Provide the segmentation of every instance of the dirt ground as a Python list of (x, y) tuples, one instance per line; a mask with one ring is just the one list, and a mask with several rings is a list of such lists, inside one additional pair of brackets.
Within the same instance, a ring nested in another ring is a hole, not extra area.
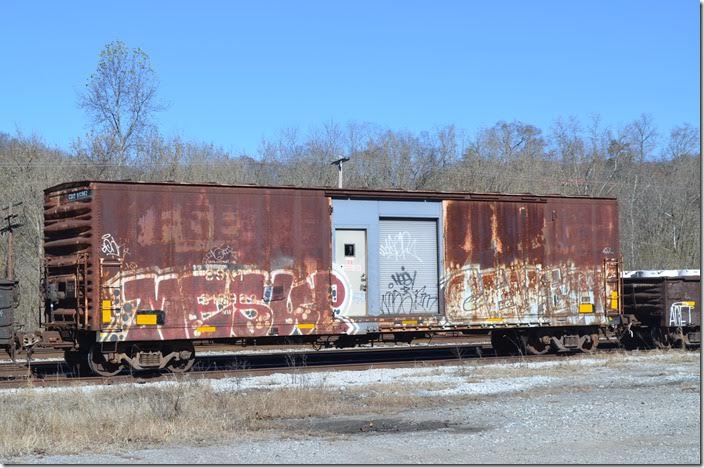
[[(234, 432), (215, 444), (175, 442), (165, 446), (138, 449), (113, 447), (97, 450), (101, 453), (25, 455), (6, 459), (5, 463), (99, 464), (104, 463), (247, 464), (251, 463), (324, 464), (390, 463), (535, 464), (553, 463), (646, 464), (701, 464), (700, 353), (674, 351), (575, 358), (554, 363), (526, 363), (495, 365), (460, 364), (452, 367), (407, 369), (394, 375), (371, 371), (334, 375), (319, 373), (281, 381), (283, 385), (325, 386), (326, 396), (341, 401), (381, 392), (409, 400), (408, 409), (393, 408), (349, 416), (332, 410), (328, 416), (281, 419), (272, 419), (258, 430), (246, 429)], [(219, 381), (219, 391), (256, 391), (257, 386), (276, 387), (278, 379), (264, 377), (247, 382), (238, 382), (236, 390)]]

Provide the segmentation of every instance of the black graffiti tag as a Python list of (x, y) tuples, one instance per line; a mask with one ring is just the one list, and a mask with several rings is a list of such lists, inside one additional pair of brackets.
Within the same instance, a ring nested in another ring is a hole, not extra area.
[(406, 270), (405, 272), (405, 267), (401, 266), (401, 271), (391, 276), (393, 282), (389, 284), (389, 289), (393, 289), (396, 287), (400, 287), (402, 290), (407, 291), (413, 288), (414, 286), (417, 274), (415, 270), (412, 277)]
[(427, 287), (416, 288), (415, 284), (417, 276), (417, 270), (411, 274), (405, 270), (405, 267), (401, 267), (401, 271), (391, 275), (392, 282), (388, 286), (388, 290), (382, 295), (381, 308), (383, 314), (393, 314), (400, 315), (421, 312), (433, 312), (437, 304), (437, 297), (427, 292)]

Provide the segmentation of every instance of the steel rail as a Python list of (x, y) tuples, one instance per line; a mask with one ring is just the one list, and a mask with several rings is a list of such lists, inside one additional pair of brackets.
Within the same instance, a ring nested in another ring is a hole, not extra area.
[(563, 359), (567, 356), (591, 356), (622, 350), (616, 347), (603, 347), (591, 354), (574, 353), (510, 356), (495, 356), (490, 348), (473, 346), (465, 347), (447, 346), (449, 347), (390, 349), (352, 353), (348, 352), (310, 353), (281, 353), (261, 355), (240, 355), (200, 356), (193, 371), (183, 374), (175, 374), (164, 372), (125, 373), (109, 378), (93, 376), (89, 377), (73, 377), (69, 375), (67, 367), (58, 362), (36, 363), (31, 375), (26, 367), (18, 366), (13, 370), (22, 370), (12, 375), (0, 374), (0, 388), (68, 387), (90, 385), (112, 385), (122, 383), (143, 383), (157, 381), (216, 379), (235, 377), (247, 377), (280, 373), (304, 373), (325, 371), (360, 370), (379, 368), (397, 368), (427, 366), (440, 366), (466, 364), (481, 365), (500, 362), (533, 362)]

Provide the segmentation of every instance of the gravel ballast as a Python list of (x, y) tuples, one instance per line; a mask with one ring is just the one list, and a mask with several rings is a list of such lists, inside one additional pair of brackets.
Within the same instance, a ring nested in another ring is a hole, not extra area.
[(700, 464), (700, 353), (674, 351), (666, 353), (641, 353), (603, 357), (583, 357), (551, 362), (479, 365), (471, 363), (441, 368), (418, 367), (413, 369), (307, 374), (301, 381), (292, 383), (291, 376), (267, 376), (238, 381), (236, 387), (219, 380), (213, 385), (223, 391), (256, 391), (257, 386), (304, 385), (339, 389), (340, 399), (348, 392), (363, 392), (373, 384), (376, 391), (405, 389), (404, 398), (432, 399), (432, 404), (399, 412), (345, 416), (339, 414), (323, 417), (273, 421), (270, 429), (233, 434), (230, 441), (215, 445), (158, 447), (134, 451), (113, 449), (105, 453), (26, 456), (3, 461), (13, 463), (91, 464), (106, 463), (247, 464), (251, 463), (324, 464), (387, 463), (500, 463), (557, 463)]

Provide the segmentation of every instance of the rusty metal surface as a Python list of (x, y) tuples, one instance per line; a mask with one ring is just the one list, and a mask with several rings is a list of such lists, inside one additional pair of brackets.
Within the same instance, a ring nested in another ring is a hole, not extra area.
[(18, 303), (18, 282), (5, 279), (0, 279), (0, 345), (5, 345), (9, 343), (12, 335), (14, 320), (14, 311)]
[[(447, 319), (454, 321), (468, 321), (472, 323), (562, 326), (567, 325), (595, 325), (605, 323), (602, 263), (605, 256), (618, 255), (618, 214), (615, 200), (588, 200), (573, 198), (548, 198), (544, 202), (468, 201), (446, 201), (444, 218), (445, 240), (445, 270), (443, 278)], [(580, 304), (592, 304), (593, 313), (580, 313)]]
[[(206, 183), (196, 184), (182, 184), (174, 182), (111, 181), (110, 184), (128, 187), (150, 186), (167, 187), (206, 187), (256, 189), (269, 189), (273, 190), (288, 189), (305, 192), (324, 192), (325, 196), (337, 198), (374, 199), (429, 199), (441, 201), (446, 200), (505, 201), (528, 202), (544, 202), (550, 199), (560, 199), (607, 200), (616, 201), (611, 197), (592, 197), (576, 195), (564, 195), (554, 194), (550, 195), (525, 193), (492, 193), (416, 190), (386, 189), (382, 190), (322, 187), (303, 187), (252, 185), (230, 185)], [(45, 195), (59, 192), (66, 193), (71, 193), (94, 182), (92, 181), (75, 181), (61, 184), (45, 189)]]
[[(266, 336), (270, 335), (313, 334), (332, 331), (330, 298), (331, 233), (329, 202), (322, 192), (290, 189), (228, 188), (197, 186), (145, 186), (96, 183), (94, 187), (97, 240), (95, 255), (102, 263), (100, 300), (112, 300), (112, 318), (109, 324), (100, 324), (98, 314), (93, 315), (92, 328), (105, 330), (104, 340), (124, 340)], [(165, 311), (164, 325), (135, 325), (138, 311)]]
[[(603, 258), (618, 255), (618, 217), (616, 200), (550, 196), (280, 188), (109, 182), (78, 182), (57, 186), (45, 192), (45, 260), (49, 282), (56, 284), (55, 303), (47, 315), (47, 321), (100, 332), (101, 341), (200, 339), (301, 334), (308, 335), (393, 330), (421, 330), (511, 325), (596, 325), (605, 323), (604, 309), (610, 293), (604, 288)], [(332, 318), (331, 284), (337, 284), (335, 302), (345, 299), (344, 287), (332, 268), (330, 197), (443, 200), (444, 269), (439, 280), (445, 313), (431, 317)], [(137, 323), (137, 316), (151, 315), (155, 323)], [(580, 304), (592, 304), (593, 312), (579, 312)]]
[(70, 325), (80, 328), (86, 323), (86, 318), (94, 306), (93, 286), (96, 282), (95, 270), (91, 262), (92, 258), (93, 232), (92, 200), (88, 183), (76, 183), (61, 189), (45, 191), (44, 214), (44, 237), (45, 299), (48, 299), (44, 321), (58, 327)]
[(669, 328), (676, 327), (701, 327), (701, 291), (700, 276), (662, 276), (660, 277), (640, 277), (624, 278), (623, 283), (624, 290), (623, 301), (624, 314), (632, 314), (641, 322), (647, 324), (655, 324), (661, 327)]

